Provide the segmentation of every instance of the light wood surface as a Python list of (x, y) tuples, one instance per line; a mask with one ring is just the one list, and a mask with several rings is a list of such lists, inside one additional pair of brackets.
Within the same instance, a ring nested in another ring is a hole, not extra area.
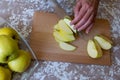
[(96, 20), (95, 24), (90, 33), (85, 36), (82, 38), (78, 37), (72, 44), (76, 46), (77, 48), (75, 51), (71, 52), (62, 50), (59, 46), (57, 42), (54, 40), (53, 33), (53, 29), (54, 25), (58, 22), (59, 18), (57, 15), (51, 13), (37, 12), (34, 15), (33, 19), (33, 23), (32, 27), (33, 27), (32, 31), (30, 35), (30, 44), (33, 50), (36, 54), (38, 59), (41, 60), (59, 61), (66, 62), (79, 63), (86, 64), (90, 64), (107, 65), (111, 65), (111, 55), (110, 50), (106, 51), (103, 51), (104, 53), (103, 57), (98, 59), (93, 59), (88, 56), (86, 49), (88, 40), (93, 38), (96, 34), (103, 34), (108, 37), (110, 38), (110, 26), (108, 21), (106, 20), (100, 19), (96, 19)]

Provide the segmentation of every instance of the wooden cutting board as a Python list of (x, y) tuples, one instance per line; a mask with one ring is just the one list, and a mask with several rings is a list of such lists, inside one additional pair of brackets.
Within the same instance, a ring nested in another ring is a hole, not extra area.
[(104, 53), (103, 57), (98, 59), (93, 59), (88, 56), (86, 49), (88, 40), (93, 38), (96, 34), (103, 34), (108, 37), (110, 38), (110, 26), (108, 21), (103, 19), (96, 19), (96, 20), (95, 24), (90, 33), (82, 38), (77, 38), (72, 44), (76, 46), (78, 48), (75, 51), (71, 52), (62, 50), (59, 46), (57, 42), (55, 40), (53, 36), (53, 29), (54, 25), (58, 22), (59, 18), (57, 15), (50, 13), (39, 12), (35, 12), (33, 19), (33, 23), (32, 27), (33, 27), (32, 31), (30, 35), (30, 45), (35, 53), (36, 53), (37, 58), (40, 60), (46, 60), (55, 61), (70, 62), (74, 63), (89, 64), (107, 65), (111, 65), (111, 61), (110, 50), (106, 51), (103, 51)]

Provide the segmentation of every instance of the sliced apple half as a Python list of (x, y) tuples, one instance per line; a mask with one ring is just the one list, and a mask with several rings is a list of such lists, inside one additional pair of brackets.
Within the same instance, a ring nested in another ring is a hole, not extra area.
[(88, 55), (92, 58), (98, 58), (102, 57), (103, 52), (102, 52), (101, 48), (95, 39), (93, 42), (93, 40), (89, 40), (87, 45), (87, 49)]
[(73, 34), (72, 30), (70, 29), (68, 25), (64, 22), (65, 21), (61, 19), (58, 23), (59, 27), (60, 25), (60, 30), (65, 32), (67, 34)]
[(98, 35), (93, 38), (98, 42), (102, 49), (107, 50), (111, 49), (112, 47), (112, 41), (110, 41), (107, 37), (100, 35)]
[(78, 33), (77, 32), (74, 28), (74, 25), (70, 25), (71, 20), (68, 18), (64, 18), (64, 21), (70, 28), (74, 33)]
[(112, 40), (111, 40), (105, 36), (104, 36), (100, 34), (96, 36), (98, 36), (101, 37), (110, 43), (113, 44)]
[(59, 45), (61, 49), (68, 51), (73, 51), (77, 48), (76, 47), (68, 43), (62, 42), (60, 42)]

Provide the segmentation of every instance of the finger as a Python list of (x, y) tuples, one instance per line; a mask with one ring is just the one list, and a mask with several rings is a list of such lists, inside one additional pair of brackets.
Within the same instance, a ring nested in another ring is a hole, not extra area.
[(88, 5), (84, 5), (80, 10), (80, 11), (76, 17), (71, 21), (71, 24), (75, 24), (82, 19), (82, 18), (85, 14), (88, 9)]
[(88, 20), (85, 24), (78, 28), (78, 31), (84, 30), (86, 28), (92, 23), (93, 23), (93, 21), (94, 15), (92, 14), (89, 18)]
[(78, 14), (82, 6), (80, 2), (81, 1), (77, 2), (77, 3), (74, 9), (74, 16), (75, 18)]
[(94, 24), (93, 22), (85, 31), (86, 34), (88, 34), (93, 26)]
[(93, 10), (92, 6), (89, 10), (88, 8), (88, 10), (84, 17), (75, 25), (75, 29), (77, 29), (86, 23), (89, 18), (92, 14)]

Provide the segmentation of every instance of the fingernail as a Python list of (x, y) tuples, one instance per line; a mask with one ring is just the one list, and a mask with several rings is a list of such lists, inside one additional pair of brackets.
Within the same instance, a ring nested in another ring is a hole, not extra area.
[(88, 32), (90, 31), (86, 31), (86, 34), (90, 33)]

